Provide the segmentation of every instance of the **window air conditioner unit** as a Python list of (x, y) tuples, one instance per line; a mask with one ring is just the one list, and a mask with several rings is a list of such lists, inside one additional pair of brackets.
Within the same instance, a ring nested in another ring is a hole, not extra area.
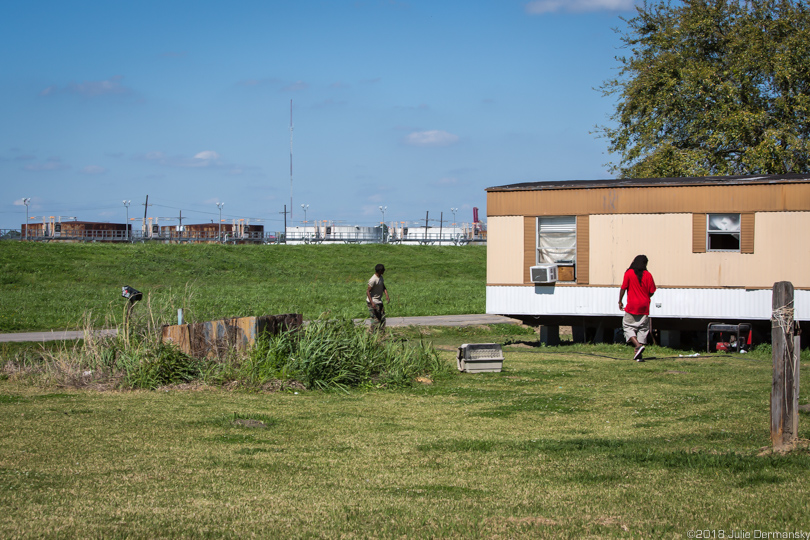
[(558, 279), (558, 266), (555, 264), (541, 264), (536, 266), (532, 266), (530, 269), (530, 278), (533, 283), (555, 283)]

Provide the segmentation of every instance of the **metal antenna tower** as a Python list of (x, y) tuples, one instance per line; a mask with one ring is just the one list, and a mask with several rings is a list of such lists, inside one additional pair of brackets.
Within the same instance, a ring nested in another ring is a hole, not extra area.
[(293, 101), (291, 98), (290, 103), (290, 218), (292, 222), (293, 196), (293, 128)]

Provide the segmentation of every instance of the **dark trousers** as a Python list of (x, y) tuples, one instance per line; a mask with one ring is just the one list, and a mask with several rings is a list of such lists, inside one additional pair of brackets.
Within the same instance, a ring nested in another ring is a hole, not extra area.
[(372, 323), (371, 327), (373, 331), (384, 331), (386, 324), (386, 318), (384, 305), (381, 303), (379, 304), (367, 303), (370, 315), (372, 319)]

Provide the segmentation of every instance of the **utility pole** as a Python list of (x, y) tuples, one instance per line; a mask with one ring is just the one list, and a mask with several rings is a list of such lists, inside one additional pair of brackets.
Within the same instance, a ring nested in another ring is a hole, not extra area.
[(149, 236), (149, 231), (146, 230), (147, 224), (146, 226), (147, 220), (147, 212), (149, 204), (148, 203), (148, 195), (147, 193), (146, 198), (144, 205), (144, 214), (142, 226), (142, 230), (143, 236), (142, 240)]
[(23, 204), (25, 205), (26, 209), (26, 222), (25, 239), (27, 242), (28, 236), (28, 232), (29, 210), (30, 198), (23, 198)]
[(382, 214), (381, 231), (381, 235), (383, 243), (387, 243), (386, 235), (385, 214), (386, 209), (387, 211), (387, 206), (384, 206), (380, 205), (379, 208)]
[(284, 234), (283, 232), (284, 238), (284, 242), (286, 245), (287, 241), (286, 231), (287, 227), (287, 208), (285, 203), (284, 207), (284, 211), (282, 212), (284, 215)]
[(425, 234), (424, 236), (425, 244), (427, 244), (427, 237), (428, 225), (428, 221), (429, 211), (426, 212), (425, 227)]
[(225, 203), (223, 202), (217, 202), (216, 205), (218, 207), (219, 211), (219, 222), (218, 237), (220, 244), (222, 241), (221, 227), (222, 221), (222, 207), (223, 207)]
[(123, 200), (123, 204), (126, 209), (125, 235), (126, 240), (129, 241), (129, 230), (130, 228), (128, 215), (128, 211), (131, 201), (132, 200)]

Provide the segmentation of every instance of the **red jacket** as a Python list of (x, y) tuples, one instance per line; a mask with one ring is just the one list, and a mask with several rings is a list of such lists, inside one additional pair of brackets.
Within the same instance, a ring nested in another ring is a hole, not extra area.
[(650, 298), (656, 290), (656, 287), (652, 276), (646, 269), (643, 273), (641, 283), (639, 281), (634, 270), (628, 269), (624, 275), (621, 290), (627, 290), (628, 294), (625, 312), (635, 315), (649, 315)]

